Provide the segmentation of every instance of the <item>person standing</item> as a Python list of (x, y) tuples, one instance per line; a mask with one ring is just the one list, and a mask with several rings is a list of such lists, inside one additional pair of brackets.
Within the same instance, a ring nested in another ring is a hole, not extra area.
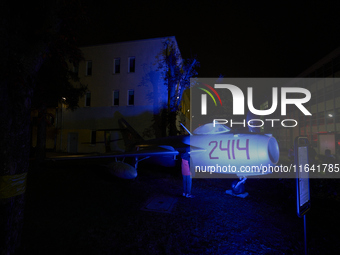
[(183, 179), (183, 196), (188, 198), (192, 198), (194, 197), (191, 193), (192, 182), (192, 178), (190, 170), (190, 155), (188, 151), (187, 151), (181, 155), (182, 160), (181, 164), (181, 168)]

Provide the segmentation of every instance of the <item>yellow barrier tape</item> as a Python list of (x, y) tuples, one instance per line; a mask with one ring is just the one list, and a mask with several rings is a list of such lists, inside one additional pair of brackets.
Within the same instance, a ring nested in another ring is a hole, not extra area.
[(24, 193), (26, 188), (26, 179), (27, 173), (23, 173), (23, 174), (14, 175), (0, 176), (0, 199), (8, 198), (16, 196)]

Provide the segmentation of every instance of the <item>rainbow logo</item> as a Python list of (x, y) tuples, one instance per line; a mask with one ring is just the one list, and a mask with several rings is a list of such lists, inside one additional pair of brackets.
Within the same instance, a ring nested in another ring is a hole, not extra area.
[[(207, 103), (206, 94), (202, 94), (201, 97), (201, 113), (202, 115), (206, 115), (207, 113)], [(202, 85), (206, 86), (209, 89), (215, 94), (219, 101), (221, 106), (222, 106), (222, 102), (220, 97), (219, 95), (214, 88), (209, 85), (205, 84)], [(215, 104), (216, 107), (217, 105), (217, 103), (212, 93), (208, 90), (206, 88), (198, 87), (200, 89), (205, 92), (211, 97)]]
[[(202, 84), (211, 90), (217, 97), (222, 107), (222, 102), (220, 97), (219, 95), (214, 88), (209, 85), (205, 84)], [(206, 89), (199, 87), (197, 87), (207, 93), (213, 100), (215, 104), (216, 107), (217, 105), (216, 101), (215, 99), (211, 93), (212, 92), (210, 92)]]

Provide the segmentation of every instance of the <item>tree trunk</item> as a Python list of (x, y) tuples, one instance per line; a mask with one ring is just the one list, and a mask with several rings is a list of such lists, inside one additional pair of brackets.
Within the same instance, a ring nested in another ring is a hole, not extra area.
[(45, 159), (46, 149), (46, 107), (42, 107), (39, 111), (38, 117), (37, 134), (36, 154), (36, 164), (38, 165)]
[(24, 188), (19, 193), (16, 186), (15, 189), (9, 189), (16, 185), (25, 186), (25, 181), (21, 184), (17, 181), (20, 176), (25, 180), (26, 174), (29, 166), (30, 136), (29, 128), (30, 118), (31, 97), (32, 91), (22, 86), (5, 81), (1, 81), (0, 86), (0, 117), (1, 121), (0, 144), (0, 185), (0, 254), (13, 254), (18, 251), (20, 245), (24, 211)]
[(175, 136), (177, 135), (176, 120), (176, 114), (177, 110), (176, 103), (176, 88), (177, 80), (173, 78), (168, 80), (168, 85), (169, 83), (168, 90), (168, 120), (169, 136)]
[(169, 124), (169, 136), (176, 136), (177, 134), (176, 119), (176, 115), (177, 117), (176, 111), (170, 111), (169, 116), (168, 114)]

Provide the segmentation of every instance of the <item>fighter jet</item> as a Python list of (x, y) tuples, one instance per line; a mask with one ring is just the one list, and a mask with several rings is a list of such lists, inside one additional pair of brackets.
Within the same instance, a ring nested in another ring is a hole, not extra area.
[[(158, 165), (170, 167), (174, 167), (179, 160), (181, 154), (189, 151), (190, 155), (190, 166), (192, 172), (200, 174), (204, 173), (210, 179), (212, 174), (231, 174), (239, 176), (239, 181), (234, 181), (231, 188), (234, 194), (239, 194), (244, 192), (244, 184), (248, 176), (262, 175), (270, 173), (267, 167), (277, 164), (279, 157), (279, 147), (275, 138), (270, 135), (250, 131), (241, 133), (232, 131), (228, 126), (216, 123), (208, 123), (197, 128), (192, 133), (183, 126), (189, 134), (148, 140), (144, 140), (124, 119), (120, 119), (119, 123), (122, 128), (123, 139), (126, 141), (127, 151), (119, 153), (111, 154), (88, 156), (84, 156), (79, 158), (114, 158), (115, 160), (110, 165), (112, 174), (118, 177), (128, 179), (132, 179), (137, 177), (137, 173), (138, 163), (145, 160)], [(135, 159), (133, 164), (124, 162), (125, 157)]]

